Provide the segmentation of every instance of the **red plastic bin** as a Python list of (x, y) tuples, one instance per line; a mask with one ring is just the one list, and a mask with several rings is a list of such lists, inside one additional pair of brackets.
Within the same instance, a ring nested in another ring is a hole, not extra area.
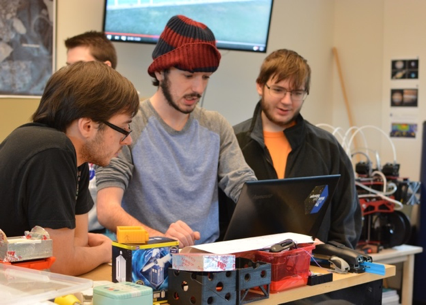
[(313, 244), (299, 244), (297, 249), (281, 252), (256, 251), (254, 260), (271, 263), (271, 277), (270, 292), (274, 293), (286, 290), (292, 288), (306, 285), (310, 271), (309, 269), (312, 251), (316, 246)]

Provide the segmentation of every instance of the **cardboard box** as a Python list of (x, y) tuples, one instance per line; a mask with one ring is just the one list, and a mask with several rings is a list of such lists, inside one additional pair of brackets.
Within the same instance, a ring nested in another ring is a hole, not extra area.
[(195, 271), (226, 271), (235, 270), (235, 255), (216, 254), (194, 253), (182, 253), (173, 255), (172, 268), (176, 270)]
[(153, 288), (153, 301), (166, 301), (167, 297), (166, 293), (168, 286), (168, 270), (172, 265), (172, 255), (179, 253), (179, 243), (175, 240), (163, 237), (151, 237), (146, 244), (125, 244), (116, 242), (112, 242), (112, 282), (132, 282), (138, 284), (147, 286)]

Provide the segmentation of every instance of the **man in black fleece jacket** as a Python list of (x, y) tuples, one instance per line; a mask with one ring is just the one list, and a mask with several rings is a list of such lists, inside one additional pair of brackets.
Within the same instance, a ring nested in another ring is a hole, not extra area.
[(309, 93), (311, 70), (305, 59), (295, 52), (290, 50), (280, 49), (267, 56), (262, 65), (256, 81), (257, 90), (261, 98), (255, 109), (253, 117), (235, 126), (234, 129), (240, 146), (247, 162), (254, 171), (259, 180), (337, 174), (341, 175), (339, 183), (321, 226), (317, 238), (323, 242), (336, 241), (355, 249), (361, 233), (362, 223), (361, 210), (355, 186), (355, 177), (351, 161), (347, 154), (334, 136), (328, 132), (313, 125), (304, 119), (300, 113), (304, 100)]

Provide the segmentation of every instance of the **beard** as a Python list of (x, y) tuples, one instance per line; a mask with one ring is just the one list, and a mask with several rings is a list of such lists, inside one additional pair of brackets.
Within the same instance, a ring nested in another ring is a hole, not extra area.
[(104, 147), (103, 142), (103, 133), (99, 129), (98, 132), (93, 140), (89, 142), (84, 143), (81, 148), (80, 154), (83, 160), (103, 167), (108, 165), (111, 159), (107, 153), (108, 149)]
[[(162, 90), (163, 94), (167, 101), (169, 105), (170, 106), (174, 108), (176, 110), (184, 114), (190, 114), (195, 108), (195, 106), (189, 109), (184, 109), (180, 108), (178, 104), (173, 100), (170, 89), (170, 82), (167, 74), (164, 75), (164, 80), (160, 83), (160, 87)], [(197, 93), (194, 93), (190, 94), (184, 95), (184, 98), (201, 98), (201, 95)]]

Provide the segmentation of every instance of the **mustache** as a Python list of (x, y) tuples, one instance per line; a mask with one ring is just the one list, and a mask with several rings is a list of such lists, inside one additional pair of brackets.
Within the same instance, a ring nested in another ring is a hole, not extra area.
[(201, 94), (195, 93), (191, 93), (193, 94), (188, 94), (184, 95), (184, 98), (201, 98), (202, 96)]

